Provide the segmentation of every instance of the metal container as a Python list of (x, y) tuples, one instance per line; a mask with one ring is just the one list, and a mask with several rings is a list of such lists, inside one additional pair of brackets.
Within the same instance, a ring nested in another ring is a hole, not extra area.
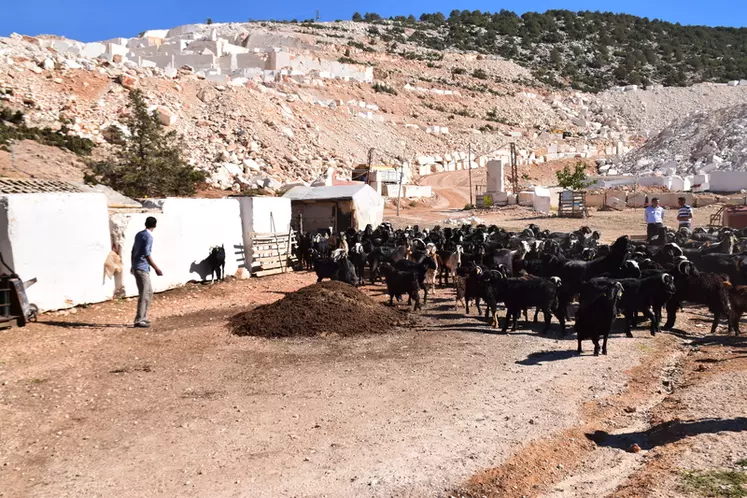
[(724, 213), (724, 226), (725, 226), (737, 229), (747, 228), (747, 206), (728, 206)]

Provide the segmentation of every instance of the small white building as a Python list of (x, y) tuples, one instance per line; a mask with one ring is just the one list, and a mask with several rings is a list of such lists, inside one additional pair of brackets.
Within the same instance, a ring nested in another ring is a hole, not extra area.
[(291, 200), (292, 212), (294, 226), (298, 227), (302, 223), (303, 230), (307, 232), (322, 229), (332, 228), (336, 234), (350, 228), (357, 230), (362, 230), (369, 224), (376, 228), (383, 220), (384, 200), (375, 190), (368, 185), (361, 183), (356, 184), (318, 187), (306, 187), (302, 186), (294, 187), (282, 196)]
[[(66, 308), (85, 303), (98, 303), (109, 299), (114, 295), (115, 283), (113, 277), (107, 277), (103, 268), (111, 249), (106, 195), (99, 193), (83, 193), (74, 186), (63, 182), (36, 182), (28, 180), (4, 180), (0, 181), (0, 250), (6, 263), (25, 281), (36, 277), (38, 282), (27, 289), (28, 302), (36, 304), (41, 311)], [(3, 274), (9, 270), (2, 268)]]

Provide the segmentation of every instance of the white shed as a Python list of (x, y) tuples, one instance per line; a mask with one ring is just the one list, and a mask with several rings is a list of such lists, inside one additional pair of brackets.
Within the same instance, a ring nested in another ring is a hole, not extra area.
[(376, 228), (383, 220), (384, 200), (375, 190), (368, 185), (361, 183), (357, 184), (335, 186), (313, 187), (297, 186), (285, 193), (283, 197), (291, 200), (293, 223), (296, 228), (301, 228), (307, 232), (331, 227), (336, 234), (350, 228), (357, 230), (362, 230), (369, 224)]

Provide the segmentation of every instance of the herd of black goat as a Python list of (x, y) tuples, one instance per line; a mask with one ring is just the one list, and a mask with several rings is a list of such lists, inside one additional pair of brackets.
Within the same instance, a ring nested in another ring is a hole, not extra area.
[(726, 228), (667, 231), (666, 238), (657, 238), (650, 242), (632, 241), (625, 235), (610, 245), (600, 244), (600, 233), (585, 226), (574, 232), (551, 232), (533, 224), (521, 232), (509, 232), (496, 226), (435, 227), (431, 230), (412, 227), (397, 231), (387, 222), (374, 229), (370, 225), (363, 231), (350, 230), (339, 234), (324, 232), (299, 234), (298, 255), (304, 267), (315, 271), (319, 281), (328, 278), (356, 285), (363, 285), (366, 266), (371, 285), (383, 278), (391, 303), (407, 295), (415, 310), (421, 309), (420, 290), (425, 304), (438, 285), (448, 287), (450, 278), (456, 290), (456, 304), (463, 303), (467, 315), (472, 300), (482, 316), (481, 301), (486, 304), (485, 315), (493, 328), (498, 328), (497, 305), (503, 302), (506, 312), (502, 333), (511, 325), (515, 331), (520, 313), (535, 308), (534, 321), (541, 310), (544, 315), (544, 333), (548, 333), (552, 316), (556, 316), (563, 336), (572, 303), (578, 299), (574, 320), (580, 354), (583, 340), (592, 340), (595, 354), (606, 354), (608, 334), (619, 313), (624, 317), (625, 332), (630, 338), (639, 313), (649, 320), (651, 336), (659, 331), (663, 307), (668, 311), (664, 329), (674, 328), (677, 312), (686, 303), (707, 306), (713, 317), (711, 333), (715, 333), (720, 320), (726, 318), (729, 332), (739, 333), (739, 320), (747, 305), (747, 232)]

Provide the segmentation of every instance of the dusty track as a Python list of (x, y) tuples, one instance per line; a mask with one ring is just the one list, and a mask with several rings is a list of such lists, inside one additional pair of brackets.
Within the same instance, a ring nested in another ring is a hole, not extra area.
[[(469, 171), (465, 171), (448, 172), (431, 175), (421, 179), (421, 184), (432, 186), (434, 191), (439, 198), (433, 208), (441, 210), (448, 209), (462, 209), (465, 205), (469, 203)], [(486, 175), (485, 169), (473, 170), (473, 185), (484, 184)]]
[[(637, 480), (636, 470), (648, 462), (625, 452), (628, 433), (648, 451), (646, 431), (657, 424), (659, 408), (677, 413), (667, 397), (678, 376), (668, 367), (680, 354), (678, 336), (666, 333), (653, 340), (643, 328), (634, 332), (635, 340), (614, 335), (606, 357), (576, 356), (574, 340), (538, 336), (534, 327), (504, 336), (493, 334), (482, 320), (453, 310), (453, 290), (439, 289), (413, 329), (379, 336), (280, 340), (234, 337), (225, 326), (234, 313), (275, 300), (313, 280), (310, 274), (289, 274), (280, 277), (203, 286), (195, 285), (156, 296), (153, 330), (145, 331), (126, 328), (134, 310), (133, 300), (111, 302), (61, 314), (47, 314), (30, 327), (0, 332), (0, 418), (3, 422), (0, 450), (0, 495), (11, 496), (381, 496), (433, 497), (459, 488), (476, 496), (536, 496), (546, 492), (566, 496), (602, 496)], [(744, 394), (744, 382), (732, 371), (713, 368), (721, 377), (692, 377), (693, 395), (681, 398), (687, 421), (710, 417), (738, 418), (729, 400)], [(695, 338), (706, 329), (699, 309), (678, 319), (679, 334)], [(621, 230), (638, 222), (634, 212), (620, 218), (607, 213), (591, 220), (600, 226), (616, 224)], [(729, 351), (744, 353), (742, 342), (723, 346), (723, 366), (732, 365)], [(723, 460), (742, 450), (734, 438)], [(556, 230), (565, 221), (548, 219), (539, 223)], [(600, 430), (612, 435), (592, 441), (586, 436)], [(382, 287), (366, 288), (376, 299), (383, 300)], [(701, 407), (695, 399), (705, 395), (715, 396)], [(526, 223), (514, 217), (505, 225)]]
[[(76, 314), (4, 333), (1, 411), (4, 433), (0, 487), (8, 496), (152, 495), (159, 494), (283, 496), (429, 496), (505, 459), (528, 442), (576, 426), (580, 407), (598, 397), (607, 398), (625, 387), (625, 371), (641, 360), (650, 338), (638, 332), (636, 340), (613, 339), (608, 357), (574, 356), (575, 343), (525, 332), (505, 336), (491, 334), (484, 321), (453, 312), (451, 291), (440, 291), (415, 329), (381, 337), (279, 341), (232, 337), (224, 328), (227, 319), (253, 291), (251, 283), (235, 282), (211, 287), (193, 287), (157, 298), (155, 327), (147, 333), (115, 325), (126, 319), (131, 303), (113, 303), (82, 310)], [(290, 289), (307, 278), (300, 275), (266, 280), (279, 289)]]

